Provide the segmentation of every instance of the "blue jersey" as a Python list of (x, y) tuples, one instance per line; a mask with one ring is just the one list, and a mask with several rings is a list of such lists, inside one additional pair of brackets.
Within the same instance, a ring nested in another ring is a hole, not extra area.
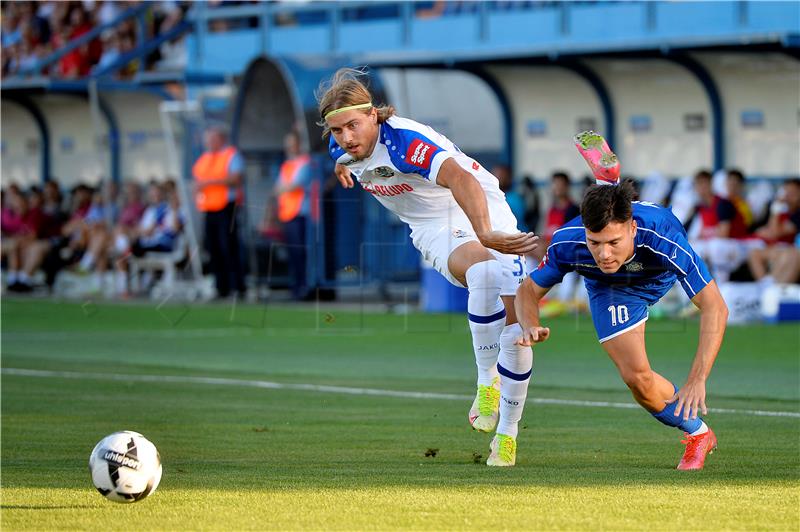
[(691, 299), (704, 288), (712, 279), (704, 262), (689, 245), (684, 227), (670, 210), (645, 202), (633, 202), (633, 217), (637, 225), (634, 241), (634, 254), (617, 272), (610, 274), (603, 273), (596, 264), (587, 246), (585, 231), (580, 215), (554, 232), (553, 239), (539, 268), (530, 274), (532, 279), (540, 287), (549, 288), (560, 282), (566, 273), (575, 271), (585, 278), (593, 320), (602, 342), (626, 331), (647, 319), (647, 307), (658, 301), (678, 281)]

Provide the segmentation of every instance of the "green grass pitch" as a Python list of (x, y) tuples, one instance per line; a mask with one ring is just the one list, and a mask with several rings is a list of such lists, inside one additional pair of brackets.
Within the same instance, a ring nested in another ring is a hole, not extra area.
[[(708, 407), (723, 409), (706, 417), (720, 441), (703, 472), (689, 473), (674, 470), (683, 448), (678, 431), (661, 426), (642, 410), (567, 403), (563, 400), (631, 403), (632, 399), (597, 342), (588, 317), (566, 317), (550, 321), (553, 337), (535, 350), (534, 374), (520, 434), (517, 467), (491, 470), (484, 465), (491, 436), (470, 431), (466, 417), (474, 387), (474, 365), (465, 317), (454, 315), (401, 315), (346, 312), (322, 303), (318, 309), (257, 306), (60, 303), (6, 299), (2, 303), (2, 529), (510, 529), (617, 530), (758, 529), (799, 530), (800, 521), (800, 328), (796, 325), (730, 327), (708, 386)], [(158, 492), (140, 503), (125, 506), (107, 501), (92, 488), (86, 460), (99, 438), (123, 428), (141, 432), (158, 446), (165, 468)], [(682, 385), (696, 346), (696, 321), (649, 321), (648, 348), (653, 368)], [(303, 389), (300, 384), (451, 394), (433, 398), (349, 394), (333, 389)], [(149, 382), (110, 375), (192, 377), (175, 382)], [(282, 389), (235, 385), (240, 381), (267, 381), (295, 386)], [(25, 376), (12, 372), (14, 368), (50, 372)], [(781, 412), (781, 416), (756, 415), (752, 411)], [(211, 383), (201, 378), (232, 379)]]

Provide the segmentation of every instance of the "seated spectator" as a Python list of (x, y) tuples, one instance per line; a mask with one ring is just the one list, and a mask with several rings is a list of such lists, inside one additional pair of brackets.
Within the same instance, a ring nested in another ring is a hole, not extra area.
[(751, 250), (748, 257), (748, 264), (755, 279), (761, 281), (783, 283), (797, 283), (800, 272), (800, 250), (797, 245), (800, 241), (800, 179), (796, 178), (788, 181), (784, 184), (782, 197), (773, 202), (770, 211), (770, 216), (767, 225), (756, 231), (756, 235), (763, 239), (769, 245), (765, 248)]
[(32, 280), (35, 273), (42, 266), (44, 259), (51, 248), (53, 239), (57, 239), (63, 221), (60, 212), (54, 214), (47, 204), (44, 193), (35, 187), (29, 191), (28, 198), (29, 209), (28, 216), (30, 233), (17, 241), (17, 251), (20, 269), (18, 273), (16, 285), (12, 285), (9, 289), (20, 292), (29, 292), (33, 289)]
[(97, 64), (93, 67), (92, 71), (100, 70), (109, 66), (116, 62), (122, 56), (118, 34), (113, 30), (108, 30), (102, 34), (102, 54)]
[(130, 255), (141, 257), (150, 252), (169, 252), (173, 251), (182, 227), (179, 213), (169, 202), (164, 187), (152, 181), (148, 187), (148, 205), (143, 214), (138, 226), (130, 236), (128, 251), (116, 264), (117, 270), (115, 288), (118, 294), (124, 296), (128, 294), (127, 283), (128, 262)]
[(51, 247), (44, 260), (42, 267), (45, 272), (47, 285), (52, 287), (57, 274), (64, 266), (75, 263), (82, 255), (86, 248), (88, 237), (88, 232), (85, 218), (91, 206), (93, 191), (88, 185), (80, 184), (72, 189), (69, 212), (64, 223), (61, 227), (60, 234), (51, 240)]
[(750, 234), (749, 229), (752, 222), (752, 214), (744, 196), (745, 179), (741, 171), (733, 169), (728, 171), (726, 179), (727, 198), (721, 198), (714, 195), (711, 189), (711, 176), (705, 171), (699, 172), (695, 178), (695, 184), (700, 200), (697, 211), (701, 218), (703, 225), (700, 232), (700, 239), (692, 244), (696, 252), (705, 259), (716, 281), (721, 284), (729, 280), (731, 274), (746, 262), (750, 251), (764, 246), (763, 241)]
[(83, 220), (86, 233), (86, 249), (78, 265), (78, 270), (83, 273), (88, 273), (94, 270), (101, 275), (106, 271), (107, 261), (106, 253), (113, 229), (118, 217), (119, 209), (117, 205), (118, 186), (112, 181), (106, 181), (103, 185), (101, 190), (96, 191), (93, 195), (91, 205)]
[(2, 246), (3, 254), (6, 258), (9, 272), (8, 281), (9, 290), (29, 293), (32, 289), (30, 276), (34, 269), (24, 268), (27, 248), (39, 238), (45, 225), (45, 215), (42, 209), (43, 198), (40, 189), (32, 189), (27, 196), (17, 189), (12, 189), (9, 194), (9, 210), (6, 214), (6, 221), (3, 225), (4, 235)]

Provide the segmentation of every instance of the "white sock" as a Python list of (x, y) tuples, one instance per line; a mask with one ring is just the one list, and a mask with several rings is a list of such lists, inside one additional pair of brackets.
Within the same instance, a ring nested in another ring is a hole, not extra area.
[(117, 294), (122, 294), (127, 292), (127, 276), (126, 272), (120, 271), (114, 271), (115, 290)]
[(28, 275), (23, 271), (18, 272), (18, 281), (23, 284), (27, 284), (26, 285), (30, 284), (30, 279)]
[(79, 269), (84, 270), (82, 271), (87, 271), (91, 269), (94, 263), (94, 258), (92, 253), (86, 252), (81, 259), (79, 265)]
[(120, 234), (115, 237), (114, 247), (115, 251), (120, 255), (122, 255), (127, 252), (130, 246), (130, 243), (128, 239), (125, 235)]
[(522, 335), (522, 330), (520, 324), (516, 323), (504, 328), (500, 338), (500, 353), (498, 363), (498, 367), (501, 377), (501, 396), (499, 412), (500, 416), (496, 433), (516, 438), (518, 433), (518, 424), (521, 419), (525, 403), (532, 370), (533, 356), (532, 348), (516, 345), (514, 341)]
[(505, 323), (506, 314), (500, 295), (502, 274), (502, 267), (498, 261), (491, 260), (473, 264), (466, 272), (467, 285), (469, 290), (468, 303), (468, 314), (478, 375), (477, 384), (482, 385), (490, 385), (498, 375), (496, 366), (500, 347), (499, 338)]
[(700, 427), (689, 435), (694, 436), (700, 435), (705, 433), (709, 431), (708, 427), (704, 421), (702, 421)]

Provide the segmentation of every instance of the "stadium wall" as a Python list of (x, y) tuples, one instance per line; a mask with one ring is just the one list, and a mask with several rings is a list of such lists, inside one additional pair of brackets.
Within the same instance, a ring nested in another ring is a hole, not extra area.
[(689, 71), (677, 64), (664, 60), (647, 58), (638, 60), (590, 60), (585, 63), (599, 75), (609, 90), (614, 104), (617, 129), (616, 150), (622, 162), (624, 175), (643, 176), (656, 172), (669, 176), (691, 175), (699, 167), (713, 167), (712, 118), (708, 98), (702, 86)]
[(102, 141), (98, 144), (95, 139), (96, 135), (107, 139), (109, 125), (101, 115), (98, 120), (99, 131), (95, 133), (89, 104), (86, 98), (74, 95), (55, 94), (33, 97), (35, 104), (39, 107), (49, 126), (52, 141), (50, 154), (52, 177), (62, 184), (68, 186), (82, 182), (95, 185), (104, 177), (110, 175), (110, 155), (107, 142)]
[(727, 149), (727, 165), (740, 167), (746, 175), (767, 177), (795, 175), (800, 174), (800, 61), (787, 55), (776, 53), (698, 53), (694, 56), (711, 74), (717, 82), (722, 97), (725, 120), (725, 142)]
[(159, 111), (160, 97), (148, 93), (110, 92), (103, 95), (106, 101), (116, 115), (120, 133), (121, 159), (121, 179), (143, 182), (153, 179), (163, 180), (171, 173), (164, 136), (161, 126)]
[(4, 187), (11, 183), (16, 183), (21, 186), (27, 186), (40, 183), (41, 157), (43, 145), (40, 133), (32, 116), (21, 105), (4, 98), (0, 106), (0, 113), (3, 122), (2, 133), (2, 168), (2, 179)]
[(484, 82), (474, 75), (461, 71), (386, 68), (379, 71), (390, 103), (395, 106), (398, 114), (429, 125), (452, 140), (467, 154), (477, 157), (481, 154), (490, 156), (500, 154), (503, 150), (503, 135), (502, 112), (496, 97)]
[(563, 169), (577, 176), (586, 172), (585, 162), (572, 150), (572, 136), (579, 131), (579, 121), (593, 121), (593, 128), (600, 128), (604, 120), (599, 100), (589, 85), (576, 74), (563, 68), (546, 66), (515, 66), (511, 67), (490, 67), (489, 72), (494, 75), (507, 94), (512, 106), (512, 112), (515, 119), (514, 130), (516, 159), (514, 163), (516, 176), (530, 175), (539, 180), (547, 179), (555, 169)]

